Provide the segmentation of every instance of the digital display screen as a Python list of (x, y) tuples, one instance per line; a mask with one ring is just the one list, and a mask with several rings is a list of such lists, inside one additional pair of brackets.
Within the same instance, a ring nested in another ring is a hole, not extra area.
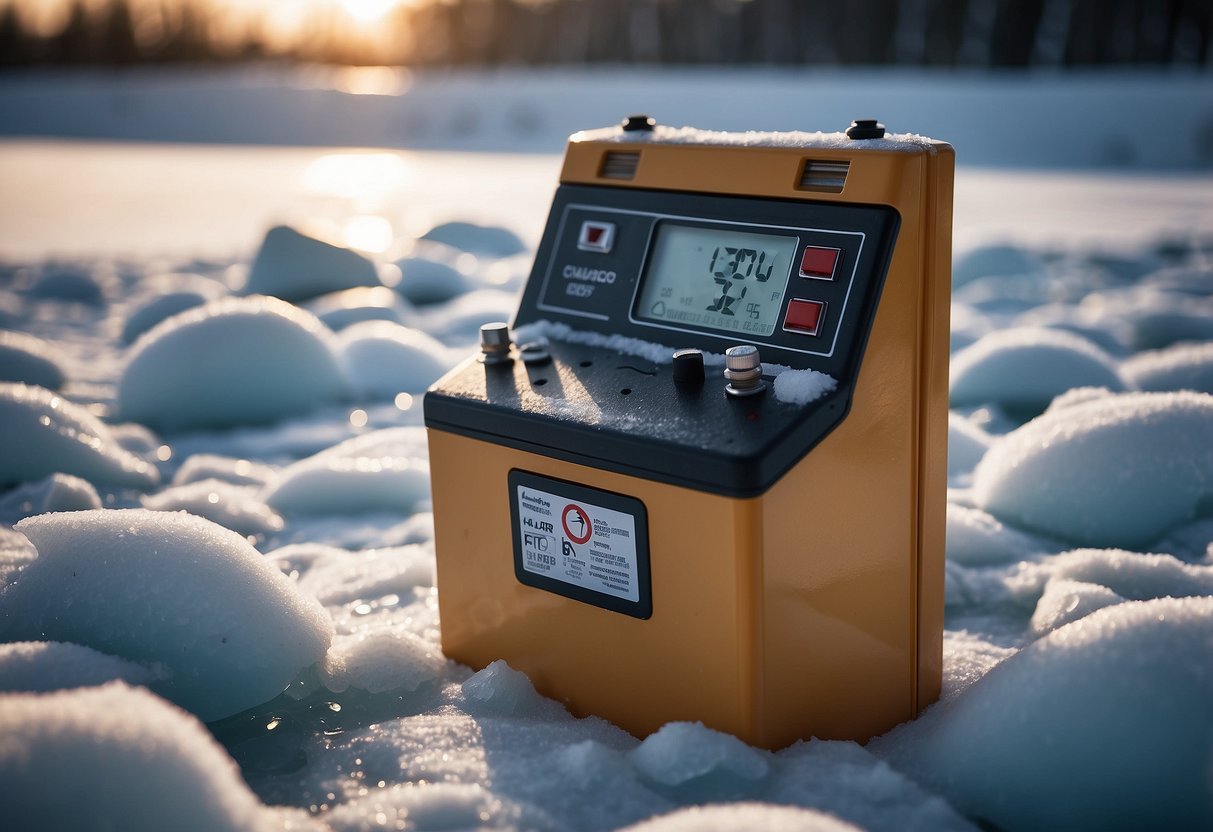
[(766, 336), (774, 332), (791, 271), (791, 265), (800, 239), (796, 236), (780, 236), (728, 229), (661, 223), (657, 227), (647, 270), (640, 288), (635, 314), (637, 318), (665, 324)]

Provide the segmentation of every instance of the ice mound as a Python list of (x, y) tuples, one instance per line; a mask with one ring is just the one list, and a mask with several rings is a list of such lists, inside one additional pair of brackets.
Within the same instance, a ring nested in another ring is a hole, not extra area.
[(351, 688), (371, 694), (391, 692), (415, 692), (423, 687), (437, 682), (448, 662), (434, 644), (402, 629), (391, 629), (351, 636), (340, 636), (334, 641), (320, 673), (321, 681), (329, 690), (339, 693)]
[(512, 668), (503, 660), (497, 660), (465, 680), (462, 685), (465, 709), (474, 715), (519, 716), (535, 715), (543, 701), (526, 675)]
[(992, 327), (989, 317), (979, 312), (971, 306), (954, 300), (951, 305), (950, 318), (950, 350), (954, 352), (973, 343), (991, 331)]
[(45, 341), (24, 333), (0, 330), (0, 381), (19, 382), (54, 390), (60, 389), (66, 380), (66, 373), (56, 359), (54, 347)]
[(478, 342), (480, 325), (495, 321), (506, 321), (511, 319), (518, 305), (518, 295), (514, 292), (491, 289), (479, 289), (467, 293), (445, 304), (426, 308), (420, 319), (424, 330), (437, 337), (455, 341)]
[(1130, 327), (1133, 346), (1138, 349), (1161, 349), (1183, 342), (1197, 342), (1213, 340), (1213, 310), (1206, 304), (1203, 309), (1189, 300), (1171, 299), (1152, 303), (1143, 303), (1137, 309), (1125, 310), (1125, 316)]
[(941, 704), (874, 743), (874, 749), (912, 777), (945, 795), (960, 811), (1007, 831), (1047, 829), (1213, 829), (1213, 783), (1209, 776), (1213, 707), (1213, 597), (1125, 602), (1095, 612), (1044, 637), (1002, 662), (960, 696)]
[(1112, 590), (1122, 597), (1133, 600), (1146, 600), (1163, 597), (1179, 597), (1203, 595), (1213, 595), (1213, 565), (1187, 564), (1168, 554), (1147, 554), (1111, 549), (1080, 549), (1060, 554), (1043, 564), (1052, 581), (1069, 580), (1098, 584)]
[(323, 658), (334, 632), (327, 613), (261, 556), (245, 538), (204, 519), (185, 514), (132, 509), (51, 514), (27, 519), (16, 525), (36, 546), (39, 557), (24, 567), (13, 582), (0, 591), (0, 640), (66, 640), (137, 662), (161, 662), (171, 675), (151, 688), (208, 721), (221, 718), (269, 700), (281, 692), (300, 671)]
[(952, 357), (949, 396), (953, 406), (977, 405), (994, 403), (1008, 409), (1035, 414), (1043, 410), (1054, 397), (1074, 387), (1093, 386), (1117, 391), (1125, 389), (1115, 361), (1094, 344), (1074, 334), (1053, 329), (1030, 327), (1002, 330), (989, 334)]
[(977, 279), (988, 277), (1004, 277), (1028, 274), (1042, 274), (1045, 270), (1044, 263), (1034, 254), (1024, 249), (1011, 245), (999, 244), (978, 247), (954, 259), (952, 270), (953, 285), (958, 287)]
[(660, 790), (676, 794), (683, 800), (736, 799), (753, 794), (770, 772), (769, 754), (747, 745), (732, 735), (710, 729), (697, 722), (672, 722), (665, 725), (628, 753), (627, 757), (639, 774)]
[(762, 796), (766, 802), (811, 807), (868, 830), (889, 830), (893, 832), (976, 832), (973, 826), (958, 815), (943, 799), (925, 792), (914, 782), (854, 742), (813, 740), (799, 742), (776, 754), (777, 768)]
[(95, 488), (85, 480), (74, 476), (57, 473), (37, 482), (24, 484), (0, 497), (0, 522), (13, 523), (22, 518), (43, 513), (72, 511), (102, 508), (101, 500)]
[(383, 320), (404, 324), (411, 312), (396, 292), (386, 286), (358, 287), (324, 295), (313, 299), (305, 307), (335, 332), (352, 324), (364, 321)]
[(946, 555), (949, 560), (969, 566), (973, 566), (1012, 562), (1049, 549), (1049, 545), (1031, 536), (1005, 526), (994, 517), (980, 509), (965, 507), (949, 503), (947, 507)]
[(121, 337), (124, 344), (132, 344), (139, 336), (153, 328), (164, 320), (182, 312), (203, 305), (212, 299), (198, 292), (186, 290), (157, 295), (138, 306), (127, 319), (124, 325)]
[(776, 375), (773, 384), (774, 395), (780, 401), (788, 404), (801, 405), (814, 401), (831, 392), (837, 388), (837, 381), (832, 376), (818, 371), (787, 369)]
[(453, 221), (438, 225), (422, 235), (421, 239), (441, 243), (474, 254), (495, 257), (504, 257), (524, 252), (527, 247), (517, 235), (505, 228), (494, 226), (487, 226), (461, 221)]
[(623, 828), (620, 832), (861, 832), (861, 828), (816, 810), (751, 802), (728, 803), (688, 807)]
[(471, 277), (453, 266), (435, 259), (422, 256), (410, 256), (397, 261), (395, 265), (401, 270), (401, 281), (393, 288), (411, 303), (417, 306), (447, 302), (471, 290), (475, 284)]
[(353, 287), (381, 285), (376, 267), (370, 260), (351, 250), (338, 247), (303, 234), (287, 226), (275, 226), (268, 231), (253, 262), (243, 293), (268, 295), (291, 301), (298, 301)]
[(274, 467), (245, 459), (229, 457), (216, 454), (199, 453), (189, 456), (173, 476), (172, 485), (177, 486), (209, 479), (213, 479), (237, 485), (263, 485), (273, 479), (275, 472)]
[(36, 278), (30, 290), (30, 295), (35, 298), (79, 303), (87, 305), (99, 306), (105, 303), (105, 293), (103, 283), (97, 276), (82, 268), (60, 264), (49, 266)]
[(1194, 518), (1213, 493), (1213, 395), (1183, 392), (1179, 393), (1135, 393), (1101, 397), (1051, 410), (999, 440), (974, 469), (973, 495), (977, 505), (1005, 522), (1085, 545), (1137, 547), (1155, 540), (1169, 528)]
[(953, 476), (971, 472), (988, 450), (993, 440), (991, 436), (979, 427), (958, 414), (950, 412), (948, 420), (948, 475)]
[(415, 830), (534, 829), (553, 828), (548, 824), (523, 823), (520, 807), (499, 797), (479, 784), (445, 783), (438, 782), (418, 787), (411, 783), (374, 790), (365, 796), (337, 807), (325, 815), (326, 826), (334, 832), (361, 832), (378, 828)]
[(438, 341), (421, 331), (386, 321), (370, 321), (350, 325), (336, 337), (336, 349), (339, 361), (351, 387), (358, 396), (390, 398), (401, 392), (422, 392), (447, 371), (455, 362), (456, 356)]
[(118, 445), (109, 427), (85, 408), (43, 388), (21, 384), (0, 383), (0, 451), (0, 488), (45, 478), (57, 472), (72, 474), (96, 483), (143, 489), (151, 488), (159, 483), (160, 477), (154, 466), (126, 451)]
[(429, 472), (424, 428), (402, 427), (383, 429), (352, 438), (282, 469), (277, 480), (261, 495), (268, 505), (280, 511), (308, 514), (353, 514), (376, 511), (411, 513), (429, 494)]
[(0, 801), (9, 829), (119, 829), (128, 832), (159, 832), (170, 829), (182, 832), (250, 832), (308, 827), (306, 816), (266, 809), (246, 786), (236, 765), (198, 721), (144, 690), (115, 683), (107, 686), (45, 695), (12, 695), (0, 697)]
[(324, 605), (346, 604), (361, 600), (373, 600), (394, 594), (403, 596), (416, 587), (434, 586), (434, 556), (431, 548), (413, 545), (352, 552), (334, 547), (306, 546), (294, 545), (275, 550), (267, 554), (282, 566), (291, 564), (301, 550), (310, 550), (311, 563), (299, 580), (300, 591), (313, 595)]
[(227, 298), (177, 315), (153, 329), (135, 345), (118, 380), (118, 408), (124, 418), (150, 425), (161, 430), (187, 430), (273, 422), (345, 396), (345, 382), (331, 348), (332, 334), (316, 317), (283, 301), (267, 297)]
[(1062, 579), (1048, 581), (1032, 615), (1030, 626), (1033, 633), (1039, 636), (1084, 617), (1100, 609), (1120, 603), (1125, 599), (1106, 586), (1080, 581)]
[(1213, 394), (1213, 342), (1179, 344), (1163, 350), (1141, 353), (1122, 363), (1122, 373), (1136, 389), (1149, 391), (1189, 390)]
[(284, 526), (283, 518), (258, 499), (258, 486), (241, 486), (215, 479), (205, 479), (166, 489), (156, 494), (142, 497), (142, 503), (145, 508), (156, 511), (183, 511), (205, 518), (245, 536), (265, 535), (282, 530)]
[(26, 565), (36, 559), (37, 553), (30, 541), (22, 534), (10, 528), (0, 525), (0, 590), (8, 583), (15, 574)]
[(154, 668), (102, 653), (85, 646), (61, 642), (16, 642), (0, 645), (0, 692), (46, 692), (68, 688), (95, 686), (118, 680), (137, 685), (145, 685), (164, 677), (163, 668)]

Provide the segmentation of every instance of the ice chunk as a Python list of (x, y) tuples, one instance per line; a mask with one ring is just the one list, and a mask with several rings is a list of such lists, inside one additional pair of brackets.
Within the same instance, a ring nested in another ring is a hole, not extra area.
[(350, 636), (339, 636), (335, 641), (321, 669), (321, 682), (331, 691), (342, 692), (350, 688), (373, 694), (389, 692), (416, 692), (424, 686), (438, 682), (448, 663), (434, 644), (404, 630), (391, 629)]
[(143, 497), (141, 502), (145, 508), (157, 511), (186, 511), (194, 515), (205, 518), (245, 536), (265, 535), (282, 530), (284, 526), (283, 518), (259, 500), (257, 486), (236, 485), (215, 479), (206, 479), (166, 489), (156, 494)]
[(474, 281), (460, 270), (449, 264), (433, 259), (421, 256), (410, 256), (397, 261), (396, 265), (401, 271), (401, 281), (393, 288), (415, 306), (448, 302), (474, 288)]
[(675, 793), (682, 799), (735, 799), (752, 794), (767, 776), (770, 768), (769, 755), (745, 744), (734, 736), (710, 729), (697, 722), (672, 722), (665, 725), (628, 753), (627, 757), (640, 775), (660, 789)]
[(159, 472), (150, 463), (127, 452), (118, 445), (108, 426), (85, 408), (43, 388), (21, 384), (0, 383), (0, 450), (0, 488), (23, 482), (38, 480), (57, 472), (73, 474), (93, 482), (142, 489), (151, 488), (160, 482)]
[(379, 286), (380, 282), (375, 265), (368, 259), (351, 250), (338, 247), (303, 234), (288, 226), (275, 226), (268, 231), (255, 258), (244, 290), (245, 294), (264, 294), (291, 301), (304, 300), (328, 293), (359, 286)]
[(1005, 830), (1068, 829), (1213, 829), (1213, 786), (1208, 769), (1213, 720), (1213, 597), (1124, 602), (1095, 612), (1044, 637), (1002, 662), (965, 692), (871, 744), (874, 751), (928, 787), (939, 791), (963, 812)]
[(141, 335), (150, 330), (164, 320), (184, 311), (203, 305), (211, 299), (198, 292), (192, 291), (178, 291), (155, 296), (146, 301), (135, 309), (126, 320), (121, 336), (124, 344), (131, 344)]
[(781, 806), (755, 802), (734, 803), (691, 806), (623, 828), (619, 832), (862, 832), (861, 828), (815, 809)]
[(1005, 526), (994, 517), (979, 509), (949, 504), (947, 508), (947, 528), (946, 537), (947, 559), (970, 566), (1012, 562), (1051, 549), (1049, 545), (1033, 537)]
[(953, 285), (958, 287), (977, 279), (987, 277), (1002, 277), (1029, 274), (1043, 274), (1045, 270), (1044, 264), (1034, 253), (1017, 246), (1005, 244), (996, 244), (978, 247), (955, 258), (952, 271)]
[(309, 302), (305, 307), (335, 332), (360, 321), (384, 320), (402, 324), (408, 320), (410, 311), (397, 293), (386, 286), (358, 287), (324, 295)]
[(1189, 390), (1213, 394), (1213, 342), (1196, 344), (1192, 343), (1179, 344), (1160, 351), (1139, 353), (1123, 363), (1121, 368), (1123, 376), (1137, 389), (1151, 391)]
[(802, 405), (814, 401), (837, 389), (837, 381), (830, 375), (813, 370), (804, 370), (786, 369), (774, 376), (773, 391), (777, 400), (791, 405)]
[(0, 381), (19, 382), (55, 390), (61, 388), (66, 379), (66, 373), (57, 360), (54, 347), (50, 344), (33, 336), (18, 332), (0, 331)]
[(22, 534), (10, 528), (0, 525), (0, 591), (22, 567), (37, 558), (37, 553), (30, 541)]
[(66, 688), (94, 686), (117, 680), (136, 685), (144, 685), (165, 677), (166, 671), (161, 667), (151, 667), (97, 651), (81, 645), (61, 642), (16, 642), (0, 645), (0, 692), (47, 692)]
[(1153, 541), (1171, 527), (1194, 518), (1201, 503), (1213, 495), (1213, 395), (1185, 392), (1181, 393), (1135, 393), (1101, 397), (1048, 412), (997, 441), (975, 469), (973, 493), (976, 504), (1005, 522), (1085, 545), (1135, 547)]
[(1107, 587), (1087, 582), (1062, 579), (1048, 582), (1033, 614), (1030, 624), (1033, 633), (1041, 635), (1084, 617), (1099, 609), (1120, 603), (1125, 599)]
[(948, 422), (948, 472), (949, 476), (970, 473), (988, 450), (993, 438), (979, 427), (958, 414), (950, 412)]
[(245, 784), (235, 763), (197, 720), (146, 691), (117, 682), (103, 687), (43, 695), (9, 695), (0, 698), (0, 798), (7, 829), (120, 829), (129, 832), (157, 832), (170, 829), (180, 832), (252, 832), (289, 828), (309, 828), (304, 813), (269, 809), (261, 804)]
[(37, 482), (27, 483), (0, 497), (0, 522), (13, 523), (22, 518), (39, 514), (101, 508), (101, 500), (95, 488), (88, 482), (78, 477), (57, 473)]
[(473, 254), (495, 257), (504, 257), (520, 253), (526, 250), (526, 246), (518, 236), (511, 231), (502, 227), (478, 225), (474, 223), (459, 221), (453, 221), (438, 225), (422, 235), (421, 239), (442, 243)]
[(429, 493), (429, 473), (424, 429), (415, 427), (383, 429), (355, 437), (284, 468), (275, 483), (268, 486), (262, 497), (266, 503), (279, 511), (320, 514), (346, 514), (379, 511), (410, 513)]
[(951, 362), (950, 401), (955, 406), (976, 405), (994, 403), (1008, 409), (1033, 414), (1041, 412), (1054, 397), (1074, 387), (1101, 386), (1116, 391), (1124, 389), (1115, 361), (1094, 344), (1074, 334), (1052, 329), (1030, 327), (1001, 330), (990, 334), (954, 355)]
[(518, 306), (518, 295), (514, 292), (495, 289), (478, 289), (462, 295), (447, 303), (426, 308), (417, 316), (423, 330), (448, 341), (478, 341), (479, 326), (487, 322), (510, 320)]
[(271, 466), (244, 459), (229, 457), (213, 454), (200, 453), (189, 456), (173, 476), (172, 485), (177, 486), (208, 479), (214, 479), (238, 485), (263, 485), (275, 477), (275, 469)]
[(352, 388), (358, 396), (391, 398), (400, 392), (422, 392), (452, 366), (458, 357), (437, 341), (421, 331), (385, 321), (371, 321), (351, 325), (337, 336), (336, 345), (339, 361)]
[(316, 317), (283, 301), (265, 297), (224, 299), (177, 315), (152, 330), (134, 346), (118, 382), (118, 408), (124, 418), (147, 424), (161, 430), (184, 430), (272, 422), (345, 396), (346, 385), (331, 349), (332, 334)]
[(520, 716), (533, 715), (539, 708), (543, 700), (537, 693), (526, 675), (512, 668), (503, 660), (496, 660), (463, 682), (462, 689), (466, 710), (475, 715)]
[(0, 638), (7, 640), (51, 639), (73, 642), (140, 663), (162, 662), (172, 676), (150, 687), (207, 720), (224, 717), (269, 700), (283, 690), (301, 670), (322, 659), (331, 641), (333, 625), (324, 610), (260, 555), (245, 538), (204, 519), (185, 514), (132, 509), (51, 514), (24, 520), (15, 527), (33, 542), (39, 553), (0, 594)]

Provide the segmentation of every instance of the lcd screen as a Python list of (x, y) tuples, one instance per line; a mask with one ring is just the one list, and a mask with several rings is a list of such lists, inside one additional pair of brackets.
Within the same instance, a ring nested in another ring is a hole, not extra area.
[(681, 328), (717, 330), (769, 337), (775, 330), (799, 239), (795, 236), (780, 236), (727, 229), (662, 223), (657, 226), (646, 272), (638, 294), (634, 317)]

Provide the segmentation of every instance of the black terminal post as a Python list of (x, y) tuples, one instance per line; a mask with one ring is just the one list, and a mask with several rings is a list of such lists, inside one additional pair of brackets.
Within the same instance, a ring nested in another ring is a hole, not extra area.
[(625, 118), (622, 122), (622, 129), (626, 132), (636, 132), (640, 131), (649, 132), (653, 131), (656, 125), (656, 120), (648, 115), (642, 114), (633, 114)]
[(884, 138), (886, 131), (885, 126), (875, 119), (855, 119), (846, 131), (846, 135), (853, 140), (875, 139)]

